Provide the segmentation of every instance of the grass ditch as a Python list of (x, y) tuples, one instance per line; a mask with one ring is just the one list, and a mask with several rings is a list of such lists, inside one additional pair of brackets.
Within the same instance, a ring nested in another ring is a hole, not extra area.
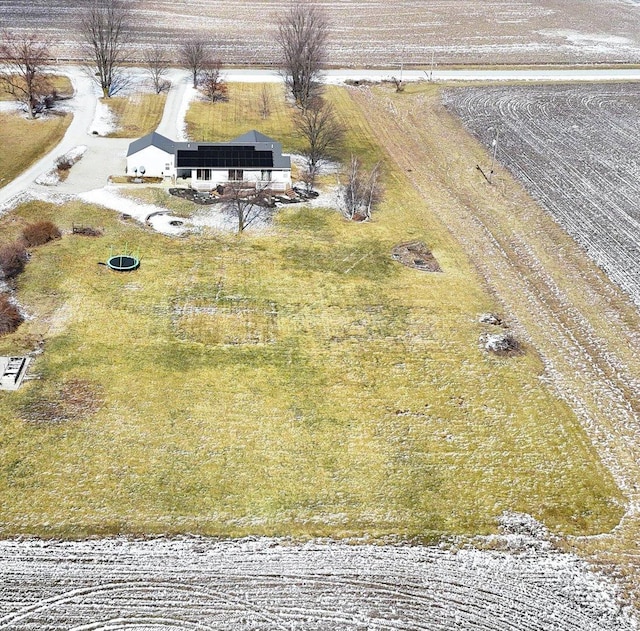
[[(59, 206), (32, 201), (0, 219), (4, 239), (37, 217), (69, 228), (73, 223), (101, 225), (105, 236), (88, 239), (71, 234), (36, 251), (17, 283), (18, 299), (34, 317), (0, 342), (0, 353), (18, 353), (45, 344), (32, 369), (41, 378), (0, 399), (0, 470), (0, 533), (78, 536), (83, 534), (185, 532), (230, 536), (269, 535), (432, 539), (447, 534), (493, 533), (502, 510), (529, 512), (557, 532), (591, 534), (610, 530), (622, 516), (621, 495), (590, 445), (571, 410), (538, 379), (544, 368), (533, 351), (511, 358), (492, 357), (480, 348), (478, 314), (498, 308), (462, 249), (438, 217), (437, 209), (410, 184), (403, 172), (386, 157), (386, 202), (371, 223), (352, 224), (331, 210), (287, 207), (278, 213), (272, 234), (207, 234), (172, 240), (98, 208), (74, 202)], [(331, 89), (330, 97), (349, 126), (348, 146), (373, 158), (384, 155), (364, 114), (347, 90)], [(444, 274), (425, 274), (390, 261), (393, 245), (410, 240), (425, 241), (441, 264)], [(143, 265), (133, 274), (117, 274), (95, 264), (106, 259), (110, 246), (126, 243), (140, 251)], [(211, 106), (230, 110), (229, 137), (253, 127), (279, 138), (287, 136), (287, 122), (268, 130), (233, 114), (233, 92), (228, 103)], [(81, 384), (77, 405), (65, 399), (51, 411), (64, 422), (42, 420), (55, 392), (69, 391), (69, 384)], [(40, 420), (29, 423), (25, 417), (35, 410)]]

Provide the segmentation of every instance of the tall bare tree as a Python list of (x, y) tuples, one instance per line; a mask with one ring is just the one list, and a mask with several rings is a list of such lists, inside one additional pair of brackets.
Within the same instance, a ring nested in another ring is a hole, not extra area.
[(222, 75), (222, 63), (219, 59), (207, 64), (201, 74), (201, 90), (207, 99), (212, 103), (226, 99), (228, 89)]
[(322, 98), (316, 98), (308, 104), (307, 108), (297, 113), (294, 120), (296, 131), (306, 140), (306, 145), (302, 152), (305, 159), (306, 172), (302, 176), (309, 193), (313, 188), (322, 163), (330, 159), (334, 158), (343, 141), (345, 130), (336, 117), (333, 106)]
[(238, 233), (242, 232), (251, 225), (261, 220), (267, 220), (271, 218), (274, 212), (274, 206), (269, 202), (270, 192), (266, 189), (261, 189), (245, 181), (228, 182), (224, 189), (224, 199), (222, 203), (223, 211), (237, 220)]
[(210, 53), (206, 42), (202, 39), (195, 39), (186, 41), (182, 44), (179, 50), (179, 57), (182, 65), (190, 71), (192, 75), (193, 87), (197, 88), (202, 71), (210, 61)]
[(279, 20), (276, 38), (281, 50), (281, 71), (288, 89), (299, 107), (305, 109), (318, 93), (320, 84), (320, 74), (325, 61), (329, 26), (326, 16), (318, 7), (305, 0), (301, 2), (292, 3), (290, 7)]
[(6, 32), (2, 34), (2, 42), (0, 46), (0, 87), (23, 105), (30, 118), (35, 118), (51, 91), (51, 85), (45, 73), (50, 64), (48, 44), (34, 34), (17, 34)]
[(341, 189), (341, 200), (342, 212), (347, 219), (363, 221), (370, 219), (372, 212), (382, 199), (383, 190), (380, 182), (381, 162), (376, 163), (370, 171), (365, 171), (357, 157), (352, 155), (345, 179)]
[(91, 61), (89, 68), (92, 77), (100, 87), (104, 97), (112, 96), (125, 87), (128, 82), (126, 77), (123, 73), (123, 65), (125, 61), (125, 50), (129, 35), (128, 29), (130, 14), (127, 5), (120, 0), (95, 0), (91, 7), (84, 12), (80, 21), (80, 29), (86, 55)]
[(156, 45), (151, 48), (144, 51), (144, 67), (146, 72), (152, 83), (155, 93), (159, 94), (169, 88), (169, 82), (166, 78), (169, 66), (169, 63), (166, 58), (164, 49), (160, 45)]

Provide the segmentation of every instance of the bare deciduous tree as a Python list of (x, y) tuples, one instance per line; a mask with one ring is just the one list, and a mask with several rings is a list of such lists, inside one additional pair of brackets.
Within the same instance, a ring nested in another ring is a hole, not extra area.
[(316, 6), (306, 1), (292, 3), (289, 9), (279, 20), (276, 38), (281, 50), (281, 71), (286, 85), (297, 105), (304, 109), (318, 95), (320, 74), (325, 60), (329, 25), (325, 14)]
[(383, 192), (380, 182), (381, 162), (377, 162), (368, 173), (363, 169), (359, 160), (352, 155), (341, 192), (342, 212), (347, 219), (352, 220), (364, 221), (370, 219), (372, 211), (381, 200)]
[(240, 233), (257, 221), (270, 219), (274, 212), (274, 208), (270, 201), (270, 192), (266, 189), (261, 189), (245, 181), (229, 182), (224, 188), (224, 200), (222, 204), (223, 211), (237, 220), (238, 233)]
[(92, 60), (89, 67), (90, 75), (100, 87), (104, 97), (111, 97), (128, 85), (128, 79), (123, 73), (123, 65), (125, 61), (125, 52), (128, 36), (129, 8), (120, 0), (96, 0), (93, 4), (82, 16), (80, 23), (80, 29), (86, 55)]
[(333, 106), (322, 98), (317, 98), (308, 104), (307, 108), (297, 113), (295, 120), (296, 131), (305, 139), (307, 145), (303, 151), (306, 171), (303, 178), (308, 192), (312, 191), (321, 166), (323, 162), (334, 157), (343, 140), (345, 130), (336, 118)]
[(201, 73), (209, 61), (209, 51), (206, 42), (201, 39), (194, 39), (184, 42), (179, 50), (179, 57), (182, 65), (190, 71), (192, 75), (193, 87), (197, 89)]
[(271, 94), (267, 85), (268, 84), (263, 84), (261, 89), (259, 105), (261, 117), (263, 120), (269, 118), (271, 111)]
[(212, 103), (223, 100), (225, 100), (228, 90), (222, 76), (222, 63), (219, 59), (207, 64), (201, 73), (201, 90), (208, 100)]
[(144, 54), (144, 68), (152, 83), (155, 93), (159, 94), (169, 88), (169, 82), (166, 78), (169, 66), (169, 62), (166, 59), (164, 50), (160, 45), (156, 45), (151, 48), (146, 50)]
[(0, 87), (23, 105), (30, 118), (35, 118), (38, 111), (43, 108), (45, 99), (51, 92), (51, 85), (45, 73), (49, 65), (49, 56), (48, 45), (34, 34), (26, 34), (22, 35), (6, 32), (2, 36), (2, 42), (0, 46)]

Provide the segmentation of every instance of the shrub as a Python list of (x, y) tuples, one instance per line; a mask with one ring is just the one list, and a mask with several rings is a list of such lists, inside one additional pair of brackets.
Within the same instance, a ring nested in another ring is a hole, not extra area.
[(28, 253), (22, 244), (16, 242), (6, 245), (0, 249), (0, 271), (3, 278), (8, 279), (13, 278), (22, 272), (28, 259)]
[(28, 247), (33, 247), (41, 245), (61, 237), (61, 232), (57, 226), (51, 222), (47, 221), (42, 221), (26, 226), (23, 230), (22, 235), (25, 242)]
[(77, 226), (73, 225), (72, 230), (73, 234), (78, 234), (78, 235), (94, 237), (102, 236), (103, 232), (101, 229), (95, 228), (88, 226)]
[(66, 171), (70, 170), (74, 163), (69, 157), (64, 155), (60, 156), (56, 159), (55, 165), (58, 171)]
[(11, 302), (6, 294), (0, 294), (0, 335), (4, 335), (15, 331), (22, 322), (23, 318), (17, 306)]

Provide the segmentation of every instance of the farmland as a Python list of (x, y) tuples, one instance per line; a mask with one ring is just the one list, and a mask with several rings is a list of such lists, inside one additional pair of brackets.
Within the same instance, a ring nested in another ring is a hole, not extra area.
[(522, 631), (630, 631), (636, 628), (626, 612), (621, 610), (610, 587), (588, 572), (585, 564), (574, 557), (551, 551), (531, 537), (517, 537), (523, 547), (518, 554), (432, 548), (311, 543), (300, 546), (284, 540), (257, 539), (225, 542), (192, 537), (176, 539), (136, 540), (114, 539), (78, 542), (0, 542), (0, 629), (25, 631), (83, 629), (144, 629), (271, 630), (354, 630), (461, 631), (518, 629)]
[(443, 102), (461, 116), (466, 126), (488, 147), (498, 132), (498, 158), (586, 251), (592, 259), (640, 305), (640, 214), (637, 207), (640, 194), (640, 161), (637, 156), (637, 140), (640, 135), (640, 96), (636, 84), (616, 85), (560, 86), (524, 86), (469, 88), (446, 91)]
[[(269, 229), (240, 235), (205, 231), (172, 239), (126, 217), (73, 198), (27, 201), (0, 218), (0, 242), (16, 238), (26, 223), (49, 218), (66, 230), (63, 239), (35, 249), (15, 293), (29, 317), (15, 334), (0, 339), (0, 353), (34, 352), (33, 379), (15, 394), (0, 397), (1, 534), (72, 538), (106, 534), (274, 535), (294, 538), (229, 541), (189, 538), (143, 541), (117, 538), (73, 543), (7, 541), (0, 549), (1, 584), (0, 628), (192, 628), (205, 623), (211, 628), (363, 628), (500, 628), (625, 629), (634, 627), (583, 562), (554, 548), (568, 548), (616, 575), (633, 599), (640, 593), (638, 423), (638, 310), (508, 171), (497, 165), (493, 187), (475, 169), (491, 156), (442, 102), (440, 86), (423, 84), (395, 93), (387, 86), (326, 90), (348, 132), (342, 159), (352, 152), (384, 163), (386, 199), (371, 223), (349, 224), (333, 208), (284, 208)], [(194, 102), (186, 117), (189, 134), (210, 138), (228, 137), (246, 121), (260, 127), (255, 85), (230, 88), (230, 102), (213, 105)], [(410, 239), (426, 242), (444, 272), (430, 274), (401, 266), (390, 257), (395, 245)], [(489, 355), (479, 341), (492, 327), (478, 319), (491, 310), (523, 344), (520, 355)], [(532, 513), (550, 529), (552, 541), (496, 535), (510, 511)], [(268, 132), (283, 139), (287, 151), (299, 150), (279, 85), (269, 87), (275, 105)], [(142, 267), (130, 275), (117, 275), (95, 264), (124, 243), (142, 252)], [(380, 546), (298, 543), (315, 537), (384, 543), (441, 541), (451, 546)], [(104, 235), (91, 238), (68, 233), (75, 222), (102, 228)], [(165, 190), (141, 189), (140, 197), (162, 206)], [(586, 127), (595, 117), (577, 112)], [(637, 112), (623, 109), (633, 125)], [(572, 154), (589, 153), (577, 143)]]
[[(325, 2), (317, 3), (326, 10), (331, 22), (329, 61), (331, 65), (365, 67), (397, 67), (402, 59), (407, 64), (430, 65), (432, 53), (437, 64), (640, 63), (640, 9), (634, 3), (615, 0), (543, 0), (534, 3), (523, 0), (510, 0), (506, 2), (467, 2), (463, 0), (400, 0), (391, 4), (380, 0)], [(220, 0), (175, 3), (168, 0), (143, 0), (132, 6), (134, 29), (132, 35), (133, 58), (139, 57), (139, 48), (159, 43), (169, 48), (195, 34), (211, 39), (223, 62), (238, 64), (273, 64), (277, 56), (273, 36), (278, 17), (289, 4), (282, 0), (260, 0), (241, 4)], [(90, 1), (0, 0), (0, 13), (6, 26), (19, 29), (35, 29), (47, 33), (56, 44), (56, 54), (63, 58), (79, 58), (78, 36), (68, 25), (76, 23), (77, 9), (88, 5)]]

